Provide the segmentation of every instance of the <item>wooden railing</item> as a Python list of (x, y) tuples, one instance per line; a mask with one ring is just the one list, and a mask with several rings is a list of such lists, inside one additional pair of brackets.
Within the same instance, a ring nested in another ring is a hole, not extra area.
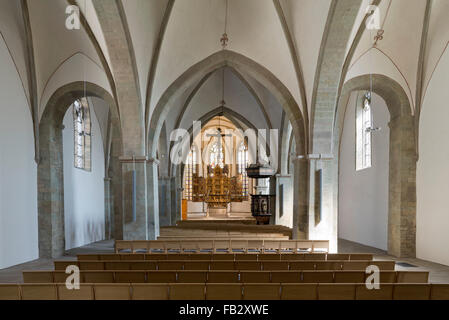
[(155, 284), (80, 284), (80, 290), (68, 290), (65, 284), (0, 284), (0, 300), (243, 300), (336, 300), (449, 300), (449, 284), (381, 284), (379, 290), (368, 290), (365, 284), (305, 284), (271, 283), (267, 284), (241, 283), (219, 284), (208, 283), (192, 284), (171, 283)]
[(70, 266), (76, 266), (81, 270), (144, 270), (194, 270), (198, 271), (219, 270), (310, 270), (366, 270), (368, 266), (376, 266), (382, 271), (395, 271), (395, 261), (209, 261), (199, 261), (201, 260), (189, 261), (184, 260), (176, 261), (166, 260), (144, 261), (64, 261), (54, 261), (55, 270), (65, 270)]
[(360, 253), (352, 254), (315, 253), (280, 253), (270, 253), (266, 254), (256, 253), (240, 253), (236, 254), (222, 253), (213, 254), (209, 253), (193, 254), (178, 253), (162, 254), (156, 253), (150, 254), (146, 253), (114, 253), (112, 254), (78, 254), (76, 259), (81, 260), (95, 261), (100, 260), (104, 261), (119, 260), (123, 261), (134, 260), (186, 260), (235, 261), (241, 260), (264, 261), (281, 261), (285, 260), (294, 261), (338, 261), (342, 260), (359, 261), (368, 261), (373, 260), (373, 255)]
[[(102, 271), (80, 271), (80, 283), (87, 283), (198, 283), (365, 283), (366, 279), (369, 275), (364, 271), (261, 271), (242, 270), (212, 271), (162, 270), (154, 271)], [(380, 283), (428, 283), (429, 276), (429, 272), (419, 271), (380, 271)], [(23, 274), (24, 283), (65, 283), (68, 276), (64, 271), (24, 271)]]
[(329, 251), (329, 240), (283, 240), (261, 239), (247, 240), (249, 239), (190, 239), (188, 240), (175, 240), (171, 241), (153, 240), (117, 240), (115, 243), (115, 252), (118, 253), (125, 250), (132, 252), (167, 253), (171, 252), (180, 253), (225, 252), (230, 253), (235, 252), (246, 253), (250, 251), (263, 253), (268, 252), (276, 253), (283, 252), (289, 252), (289, 253), (302, 251), (317, 252), (321, 251), (325, 252)]

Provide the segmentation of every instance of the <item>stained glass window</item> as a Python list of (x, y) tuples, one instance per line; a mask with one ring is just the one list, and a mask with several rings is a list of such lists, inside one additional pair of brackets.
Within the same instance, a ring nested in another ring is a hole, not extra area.
[(356, 169), (359, 170), (370, 168), (372, 164), (372, 124), (371, 93), (367, 92), (364, 96), (362, 105), (357, 111), (357, 135), (356, 158), (357, 162)]
[(82, 98), (74, 101), (72, 105), (73, 114), (74, 132), (74, 167), (82, 170), (91, 171), (91, 124), (90, 111), (88, 102), (86, 98)]

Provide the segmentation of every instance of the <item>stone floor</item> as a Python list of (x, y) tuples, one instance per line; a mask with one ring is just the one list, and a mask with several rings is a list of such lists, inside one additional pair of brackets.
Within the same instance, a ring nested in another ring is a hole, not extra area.
[[(449, 283), (449, 266), (434, 263), (418, 259), (410, 258), (397, 259), (393, 256), (389, 256), (386, 252), (381, 250), (345, 240), (340, 238), (338, 247), (339, 253), (374, 253), (374, 260), (395, 260), (398, 262), (405, 262), (417, 267), (404, 267), (396, 265), (396, 270), (421, 271), (430, 271), (430, 283)], [(39, 259), (1, 270), (0, 271), (0, 283), (19, 283), (23, 282), (22, 275), (22, 271), (31, 270), (53, 270), (53, 260), (49, 259)], [(90, 253), (113, 253), (114, 240), (108, 240), (94, 243), (78, 248), (68, 250), (65, 255), (58, 258), (55, 260), (75, 260), (77, 254)]]

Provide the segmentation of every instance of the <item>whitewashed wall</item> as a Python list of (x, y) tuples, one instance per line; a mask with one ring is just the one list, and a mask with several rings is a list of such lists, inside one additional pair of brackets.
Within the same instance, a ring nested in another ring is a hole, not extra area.
[(0, 37), (0, 181), (0, 269), (38, 258), (37, 194), (37, 166), (34, 160), (34, 142), (32, 118), (21, 81), (4, 41)]
[(74, 148), (72, 108), (69, 108), (64, 118), (63, 142), (64, 156), (64, 207), (66, 249), (74, 248), (104, 239), (105, 231), (104, 185), (105, 170), (104, 167), (104, 153), (103, 142), (99, 122), (97, 118), (97, 114), (106, 114), (103, 112), (95, 112), (96, 108), (106, 108), (101, 104), (96, 104), (93, 109), (91, 103), (92, 139), (92, 171), (90, 172), (74, 168)]
[(348, 240), (385, 250), (387, 250), (388, 232), (388, 204), (389, 150), (389, 113), (385, 102), (378, 95), (373, 95), (372, 104), (373, 123), (375, 127), (381, 127), (381, 131), (372, 134), (372, 167), (361, 171), (356, 171), (356, 141), (356, 133), (355, 129), (356, 123), (355, 107), (358, 93), (353, 93), (351, 97), (346, 110), (340, 148), (339, 189), (339, 238)]
[(419, 160), (417, 166), (417, 258), (449, 265), (449, 250), (447, 246), (449, 242), (449, 206), (447, 201), (449, 194), (449, 104), (449, 92), (448, 88), (449, 78), (449, 52), (445, 52), (437, 68), (430, 83), (423, 103), (420, 120), (419, 147)]

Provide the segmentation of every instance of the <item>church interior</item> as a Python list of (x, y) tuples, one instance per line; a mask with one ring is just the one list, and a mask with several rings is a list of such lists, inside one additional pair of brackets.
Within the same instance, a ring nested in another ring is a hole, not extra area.
[(449, 50), (449, 0), (6, 0), (0, 0), (0, 261), (0, 300), (449, 300), (449, 212), (446, 200), (449, 190), (449, 128)]

